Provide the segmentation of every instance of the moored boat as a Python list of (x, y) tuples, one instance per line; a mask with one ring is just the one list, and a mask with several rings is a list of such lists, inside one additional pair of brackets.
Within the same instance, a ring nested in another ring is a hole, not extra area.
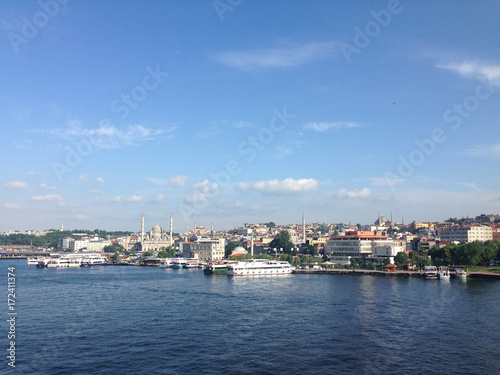
[(172, 268), (177, 269), (184, 268), (184, 266), (186, 263), (186, 258), (174, 258), (172, 261)]
[(227, 274), (230, 276), (247, 276), (270, 275), (278, 275), (291, 274), (293, 269), (292, 265), (289, 262), (263, 259), (253, 259), (255, 260), (250, 260), (229, 264), (227, 268)]
[(168, 268), (172, 267), (172, 259), (170, 258), (164, 258), (166, 259), (162, 259), (160, 262), (159, 268)]
[(38, 260), (40, 260), (36, 257), (28, 257), (27, 260), (27, 265), (32, 266), (36, 266), (38, 264)]
[(456, 277), (463, 280), (467, 279), (467, 272), (461, 268), (456, 268)]
[(106, 265), (106, 260), (101, 254), (89, 253), (87, 254), (82, 255), (81, 263), (81, 267), (85, 267), (102, 266)]
[(449, 268), (445, 266), (441, 266), (440, 268), (439, 266), (439, 279), (442, 280), (448, 280), (450, 279), (450, 275)]
[(425, 271), (423, 277), (427, 280), (435, 280), (439, 279), (439, 275), (437, 267), (433, 266), (425, 266)]
[(210, 263), (205, 266), (204, 270), (204, 274), (209, 275), (227, 274), (228, 268), (228, 263), (226, 262), (213, 262), (215, 263)]

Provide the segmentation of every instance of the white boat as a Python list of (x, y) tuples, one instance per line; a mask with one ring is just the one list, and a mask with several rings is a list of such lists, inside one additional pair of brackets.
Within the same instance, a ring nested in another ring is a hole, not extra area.
[(171, 264), (172, 268), (177, 269), (184, 268), (184, 267), (186, 263), (186, 258), (174, 258)]
[(255, 259), (253, 260), (248, 260), (240, 262), (233, 263), (228, 265), (227, 270), (227, 274), (230, 276), (240, 276), (263, 275), (275, 275), (292, 274), (293, 266), (289, 262), (263, 259)]
[(442, 280), (448, 280), (450, 279), (450, 275), (449, 268), (445, 266), (441, 266), (440, 268), (439, 266), (439, 279)]
[(199, 259), (193, 258), (187, 258), (185, 264), (184, 263), (184, 268), (199, 268), (199, 266), (201, 262)]
[(28, 257), (27, 260), (27, 265), (32, 266), (36, 266), (38, 264), (38, 260), (40, 260), (36, 257)]
[(90, 253), (82, 255), (81, 263), (81, 267), (85, 267), (100, 266), (106, 265), (106, 260), (101, 254), (93, 253)]
[(425, 271), (423, 277), (427, 280), (435, 280), (439, 279), (439, 275), (437, 267), (433, 266), (425, 266)]
[(456, 277), (460, 279), (465, 280), (467, 279), (467, 272), (461, 268), (456, 268)]
[(162, 259), (160, 262), (159, 268), (168, 268), (172, 267), (172, 259), (170, 258), (164, 258), (166, 259)]
[(64, 257), (60, 257), (62, 258), (54, 258), (49, 260), (47, 264), (47, 268), (68, 268), (69, 266), (69, 259)]
[(49, 258), (41, 257), (43, 258), (39, 258), (36, 265), (37, 268), (46, 268), (49, 260)]

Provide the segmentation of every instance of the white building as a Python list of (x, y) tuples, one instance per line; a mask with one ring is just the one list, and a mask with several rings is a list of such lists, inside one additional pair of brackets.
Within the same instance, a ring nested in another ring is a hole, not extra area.
[(88, 241), (87, 248), (87, 252), (94, 252), (99, 253), (103, 250), (105, 246), (107, 246), (111, 244), (111, 242), (107, 240), (103, 240), (98, 238), (94, 238), (94, 239)]
[(373, 231), (349, 231), (344, 235), (333, 237), (327, 244), (325, 250), (326, 254), (330, 256), (330, 261), (339, 264), (349, 264), (351, 258), (357, 259), (370, 257), (373, 253), (373, 248), (386, 246), (393, 247), (394, 245), (394, 241), (386, 236), (375, 235)]
[(87, 248), (88, 242), (88, 240), (73, 240), (69, 241), (69, 249), (73, 252), (77, 252)]
[(479, 241), (484, 242), (493, 239), (493, 230), (490, 226), (482, 225), (468, 225), (461, 227), (443, 227), (439, 228), (437, 234), (441, 240), (451, 241), (468, 242)]
[(204, 261), (210, 261), (223, 259), (225, 254), (225, 240), (222, 238), (218, 239), (200, 239), (195, 242), (190, 244), (191, 256), (195, 258), (198, 258)]

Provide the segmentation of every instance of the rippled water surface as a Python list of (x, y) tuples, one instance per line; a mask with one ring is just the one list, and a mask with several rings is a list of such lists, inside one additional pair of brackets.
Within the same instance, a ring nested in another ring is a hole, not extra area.
[[(0, 266), (5, 302), (7, 291), (7, 267), (15, 265), (17, 286), (16, 369), (11, 369), (6, 358), (0, 364), (0, 373), (39, 374), (349, 374), (441, 374), (445, 373), (500, 374), (500, 322), (500, 281), (469, 280), (427, 281), (421, 279), (369, 276), (327, 275), (299, 275), (256, 277), (205, 276), (201, 270), (181, 270), (135, 267), (100, 267), (92, 269), (38, 269), (26, 266), (26, 260), (8, 261), (2, 260)], [(6, 318), (2, 320), (0, 342), (8, 349)], [(7, 302), (0, 305), (3, 316), (7, 316)]]

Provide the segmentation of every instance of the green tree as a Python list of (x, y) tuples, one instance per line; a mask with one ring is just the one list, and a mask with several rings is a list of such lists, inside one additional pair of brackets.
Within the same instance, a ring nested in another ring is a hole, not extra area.
[(119, 253), (117, 252), (116, 251), (112, 257), (112, 260), (116, 261), (117, 259), (118, 261)]
[(275, 227), (276, 225), (275, 223), (271, 221), (272, 222), (265, 223), (265, 225), (269, 228)]
[(161, 258), (171, 258), (175, 256), (175, 249), (169, 246), (170, 247), (162, 247), (160, 250), (160, 251), (157, 256)]
[(103, 249), (104, 252), (119, 252), (119, 253), (123, 252), (124, 248), (121, 244), (116, 243), (114, 244), (105, 246)]
[(147, 252), (143, 252), (143, 257), (149, 257), (153, 256), (153, 252), (149, 251), (145, 251)]
[(279, 260), (284, 261), (288, 261), (290, 263), (294, 262), (293, 261), (293, 257), (292, 255), (283, 253), (283, 254), (280, 255)]
[(291, 254), (294, 246), (290, 239), (290, 235), (288, 231), (286, 230), (282, 230), (284, 231), (279, 232), (271, 242), (269, 246), (274, 249), (283, 249), (283, 252), (287, 254)]
[(228, 258), (229, 258), (230, 255), (235, 248), (238, 247), (238, 243), (230, 241), (230, 242), (227, 243), (225, 247), (225, 257)]
[(318, 255), (318, 252), (316, 247), (312, 245), (308, 244), (302, 251), (302, 253), (305, 255)]
[(400, 269), (408, 265), (408, 257), (406, 253), (404, 252), (399, 252), (394, 259), (395, 263)]

